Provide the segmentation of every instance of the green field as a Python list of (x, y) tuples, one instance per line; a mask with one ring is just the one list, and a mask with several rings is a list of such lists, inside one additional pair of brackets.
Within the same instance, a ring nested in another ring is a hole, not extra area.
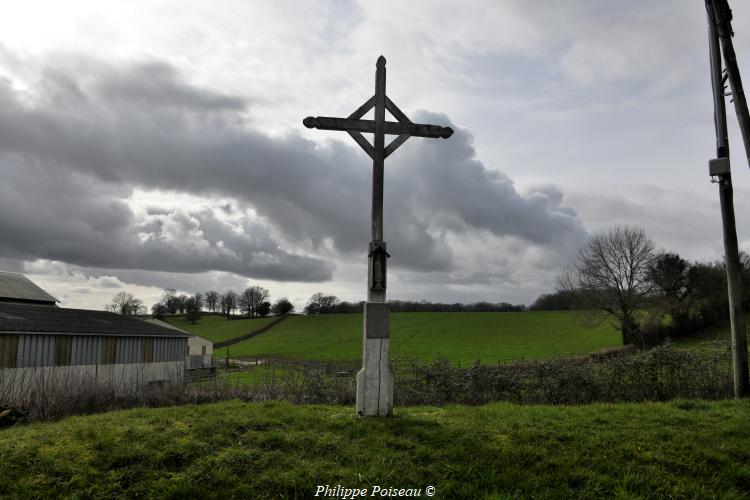
[[(692, 350), (701, 349), (712, 349), (726, 347), (726, 343), (731, 342), (731, 331), (729, 323), (709, 329), (706, 331), (688, 337), (676, 339), (674, 343), (676, 346)], [(747, 335), (750, 335), (750, 316), (746, 316), (745, 320)]]
[(166, 318), (166, 321), (175, 326), (184, 330), (188, 331), (213, 342), (217, 342), (241, 336), (263, 327), (277, 318), (273, 317), (267, 318), (239, 319), (228, 320), (224, 317), (219, 315), (205, 315), (200, 318), (196, 324), (189, 323), (184, 316), (170, 317)]
[[(594, 326), (586, 324), (576, 312), (526, 312), (522, 313), (395, 313), (391, 315), (391, 356), (431, 360), (438, 356), (445, 356), (454, 363), (469, 364), (477, 360), (487, 364), (522, 359), (530, 360), (591, 352), (603, 348), (620, 345), (620, 335), (607, 321)], [(348, 361), (361, 359), (362, 329), (362, 314), (343, 314), (341, 315), (293, 316), (261, 335), (228, 348), (230, 357), (274, 357), (328, 361)], [(227, 355), (227, 347), (215, 351), (215, 356), (223, 358)]]
[(369, 496), (373, 487), (420, 488), (435, 487), (435, 498), (500, 498), (537, 497), (746, 498), (750, 489), (750, 401), (705, 402), (681, 400), (667, 403), (567, 406), (520, 406), (504, 403), (473, 407), (462, 406), (398, 408), (393, 419), (356, 418), (353, 407), (312, 405), (295, 406), (288, 403), (249, 404), (236, 401), (195, 406), (129, 410), (13, 427), (0, 431), (0, 498), (313, 498), (318, 484), (368, 489)]

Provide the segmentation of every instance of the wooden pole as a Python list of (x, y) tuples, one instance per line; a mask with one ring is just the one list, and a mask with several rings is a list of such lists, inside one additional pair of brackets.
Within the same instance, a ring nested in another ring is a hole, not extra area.
[[(707, 0), (709, 12), (709, 22), (717, 33), (712, 36), (716, 45), (720, 44), (728, 79), (731, 87), (734, 106), (745, 149), (747, 159), (750, 167), (750, 117), (747, 103), (738, 66), (737, 59), (732, 40), (733, 32), (731, 26), (732, 15), (727, 0)], [(723, 85), (721, 91), (723, 96)]]
[[(742, 308), (742, 291), (739, 255), (733, 201), (733, 191), (731, 175), (729, 168), (729, 148), (723, 85), (721, 55), (721, 47), (719, 39), (719, 31), (712, 15), (713, 9), (711, 0), (707, 0), (709, 27), (709, 42), (712, 86), (714, 101), (714, 115), (717, 149), (717, 158), (726, 160), (727, 168), (718, 177), (723, 230), (732, 341), (732, 361), (735, 398), (746, 397), (750, 392), (750, 380), (748, 374), (748, 357), (745, 324)], [(735, 95), (735, 105), (737, 100)]]
[(385, 58), (381, 56), (377, 59), (376, 70), (375, 101), (375, 129), (373, 145), (374, 149), (373, 168), (372, 223), (372, 241), (383, 241), (383, 195), (384, 173), (384, 155), (385, 101), (385, 90), (386, 79)]

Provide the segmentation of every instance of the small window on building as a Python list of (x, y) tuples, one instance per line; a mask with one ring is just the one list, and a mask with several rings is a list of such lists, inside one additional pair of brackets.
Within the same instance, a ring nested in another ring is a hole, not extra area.
[(204, 344), (202, 347), (202, 355), (206, 355), (206, 347)]
[(116, 360), (116, 337), (104, 337), (102, 340), (102, 364), (114, 364)]
[(69, 366), (71, 362), (72, 342), (74, 337), (65, 335), (63, 336), (57, 336), (55, 342), (55, 366)]
[(153, 363), (154, 346), (154, 338), (142, 338), (142, 363)]
[(16, 368), (16, 360), (18, 344), (18, 335), (0, 335), (0, 368)]

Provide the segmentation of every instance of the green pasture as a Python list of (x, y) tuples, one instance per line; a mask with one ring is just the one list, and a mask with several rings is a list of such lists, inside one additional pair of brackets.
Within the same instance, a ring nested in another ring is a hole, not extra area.
[[(683, 348), (691, 350), (718, 349), (723, 349), (728, 347), (728, 343), (731, 342), (731, 329), (728, 321), (725, 324), (711, 328), (705, 331), (697, 333), (688, 337), (679, 338), (674, 340), (674, 345)], [(746, 335), (750, 335), (750, 315), (745, 314)]]
[(668, 403), (598, 404), (575, 406), (520, 406), (502, 402), (476, 407), (462, 406), (397, 408), (393, 418), (379, 419), (357, 417), (352, 406), (294, 405), (283, 402), (251, 404), (238, 401), (153, 409), (142, 408), (12, 427), (0, 431), (0, 498), (312, 498), (318, 485), (340, 485), (350, 488), (367, 488), (370, 498), (373, 487), (420, 488), (434, 487), (435, 498), (746, 498), (750, 489), (750, 401), (702, 401), (680, 400)]
[(267, 318), (239, 319), (235, 319), (227, 320), (224, 316), (218, 315), (203, 315), (194, 325), (183, 316), (178, 316), (165, 318), (167, 322), (177, 327), (190, 332), (213, 342), (217, 342), (241, 336), (263, 327), (277, 318), (273, 317)]
[[(391, 355), (428, 361), (440, 356), (447, 357), (452, 363), (469, 364), (479, 359), (482, 363), (494, 363), (525, 359), (530, 360), (586, 353), (621, 344), (620, 335), (607, 321), (591, 325), (580, 313), (561, 311), (557, 312), (493, 313), (395, 313), (391, 315)], [(231, 358), (273, 357), (327, 361), (347, 361), (361, 359), (362, 331), (362, 314), (342, 314), (341, 315), (293, 316), (258, 337), (215, 351), (214, 355), (223, 359), (228, 353)]]

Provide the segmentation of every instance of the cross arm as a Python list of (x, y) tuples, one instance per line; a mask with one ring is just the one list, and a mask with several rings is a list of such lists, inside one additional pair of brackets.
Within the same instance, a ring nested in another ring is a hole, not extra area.
[[(346, 118), (324, 117), (323, 116), (313, 117), (309, 116), (303, 120), (303, 124), (308, 128), (315, 128), (325, 130), (353, 131), (358, 132), (371, 133), (375, 132), (375, 120), (359, 120)], [(420, 137), (437, 138), (448, 138), (453, 134), (453, 130), (449, 127), (445, 127), (434, 125), (407, 123), (390, 122), (386, 121), (384, 124), (384, 133), (391, 135), (404, 135)]]

